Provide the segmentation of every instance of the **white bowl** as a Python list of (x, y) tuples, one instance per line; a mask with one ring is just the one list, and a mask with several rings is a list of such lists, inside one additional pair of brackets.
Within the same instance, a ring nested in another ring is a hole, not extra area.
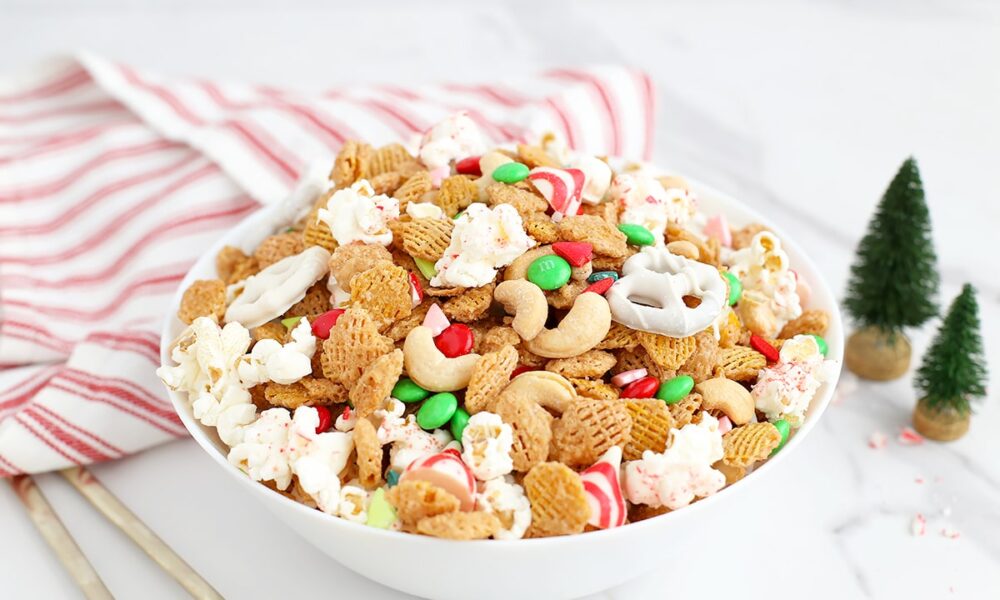
[[(681, 510), (616, 529), (571, 536), (526, 540), (457, 542), (372, 528), (333, 517), (295, 502), (254, 481), (226, 461), (226, 449), (213, 430), (194, 420), (188, 400), (179, 393), (168, 392), (175, 408), (192, 436), (225, 472), (237, 480), (281, 520), (341, 564), (381, 584), (422, 597), (448, 599), (573, 598), (609, 588), (660, 566), (668, 577), (669, 564), (681, 569), (686, 561), (699, 560), (699, 552), (720, 541), (746, 518), (736, 497), (764, 484), (765, 474), (780, 473), (779, 465), (801, 444), (815, 426), (830, 402), (840, 371), (817, 392), (804, 421), (781, 452), (744, 479), (703, 500)], [(175, 316), (182, 293), (195, 279), (216, 278), (214, 256), (223, 245), (235, 245), (249, 251), (283, 222), (290, 222), (293, 210), (277, 205), (261, 209), (234, 228), (194, 265), (178, 289), (161, 336), (161, 362), (170, 364), (168, 345), (184, 327)], [(775, 228), (798, 276), (813, 288), (808, 307), (825, 309), (832, 317), (826, 337), (830, 357), (842, 363), (844, 339), (838, 305), (820, 273), (791, 238)], [(709, 187), (692, 181), (701, 209), (708, 214), (723, 211), (734, 226), (767, 221), (746, 206)]]

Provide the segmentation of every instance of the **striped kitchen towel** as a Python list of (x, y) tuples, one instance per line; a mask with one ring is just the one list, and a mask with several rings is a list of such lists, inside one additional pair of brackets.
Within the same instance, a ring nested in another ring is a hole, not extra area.
[(502, 82), (430, 85), (405, 89), (391, 85), (359, 86), (310, 94), (264, 86), (172, 79), (89, 55), (53, 60), (18, 77), (0, 78), (0, 477), (119, 458), (186, 433), (156, 376), (160, 328), (170, 298), (189, 267), (216, 238), (261, 205), (282, 200), (304, 168), (318, 160), (331, 161), (345, 140), (359, 137), (377, 144), (409, 140), (443, 117), (464, 109), (494, 141), (531, 139), (548, 130), (562, 135), (573, 148), (591, 153), (649, 158), (651, 151), (654, 103), (651, 81), (642, 72), (619, 67), (561, 69)]

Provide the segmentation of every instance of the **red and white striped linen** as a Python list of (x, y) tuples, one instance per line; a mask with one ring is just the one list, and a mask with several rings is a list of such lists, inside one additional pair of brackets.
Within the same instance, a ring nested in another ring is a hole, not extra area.
[(0, 476), (37, 472), (118, 458), (185, 434), (153, 370), (158, 366), (159, 329), (169, 300), (186, 271), (212, 241), (263, 203), (280, 201), (307, 165), (332, 158), (345, 139), (363, 138), (377, 144), (407, 140), (454, 111), (465, 108), (494, 141), (530, 139), (547, 130), (559, 133), (578, 151), (648, 158), (651, 152), (654, 101), (652, 84), (644, 72), (618, 67), (563, 69), (493, 84), (445, 84), (403, 89), (392, 86), (361, 86), (310, 94), (261, 86), (171, 79), (88, 55), (51, 61), (21, 77), (0, 79)]

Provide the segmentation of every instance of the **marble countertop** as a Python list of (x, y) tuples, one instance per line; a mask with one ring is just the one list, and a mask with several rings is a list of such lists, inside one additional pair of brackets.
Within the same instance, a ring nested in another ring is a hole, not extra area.
[[(656, 159), (741, 198), (790, 232), (823, 269), (834, 289), (843, 290), (853, 251), (877, 199), (902, 160), (911, 153), (920, 161), (931, 212), (946, 304), (967, 280), (978, 286), (993, 396), (980, 405), (969, 434), (956, 444), (907, 446), (896, 441), (916, 398), (908, 377), (890, 384), (864, 384), (845, 374), (837, 400), (808, 441), (771, 477), (769, 493), (746, 496), (767, 516), (780, 504), (783, 517), (749, 522), (707, 561), (692, 561), (666, 580), (655, 572), (596, 598), (787, 597), (800, 592), (815, 598), (982, 598), (1000, 595), (1000, 445), (994, 432), (1000, 424), (1000, 341), (1000, 286), (988, 242), (1000, 227), (1000, 206), (992, 182), (1000, 150), (1000, 7), (994, 2), (877, 0), (730, 2), (531, 2), (500, 0), (489, 3), (367, 2), (345, 7), (311, 0), (282, 1), (280, 9), (256, 0), (230, 4), (219, 0), (104, 0), (83, 6), (69, 0), (0, 0), (0, 73), (50, 54), (84, 47), (125, 62), (173, 73), (318, 88), (349, 81), (455, 79), (558, 65), (615, 62), (634, 64), (650, 72), (660, 89)], [(326, 558), (251, 501), (189, 439), (93, 469), (99, 478), (228, 598), (314, 597), (398, 599), (405, 596), (361, 578)], [(180, 598), (184, 593), (59, 478), (39, 477), (43, 489), (116, 597)], [(7, 598), (76, 597), (75, 587), (35, 531), (7, 486), (0, 486), (0, 573)], [(925, 349), (936, 323), (912, 335), (917, 356)], [(929, 519), (926, 536), (911, 535), (911, 522), (918, 512)], [(890, 437), (884, 449), (868, 448), (868, 438), (877, 431)]]

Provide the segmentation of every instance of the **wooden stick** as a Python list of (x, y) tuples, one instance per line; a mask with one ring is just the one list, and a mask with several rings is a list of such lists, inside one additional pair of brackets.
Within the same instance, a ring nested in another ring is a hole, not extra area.
[(42, 536), (54, 551), (63, 565), (77, 583), (86, 598), (93, 600), (114, 600), (112, 595), (48, 502), (31, 476), (19, 475), (11, 478), (10, 485), (25, 506), (30, 517)]
[(59, 472), (109, 520), (123, 531), (165, 571), (175, 579), (192, 597), (202, 599), (222, 599), (221, 595), (109, 491), (84, 467), (72, 467)]

